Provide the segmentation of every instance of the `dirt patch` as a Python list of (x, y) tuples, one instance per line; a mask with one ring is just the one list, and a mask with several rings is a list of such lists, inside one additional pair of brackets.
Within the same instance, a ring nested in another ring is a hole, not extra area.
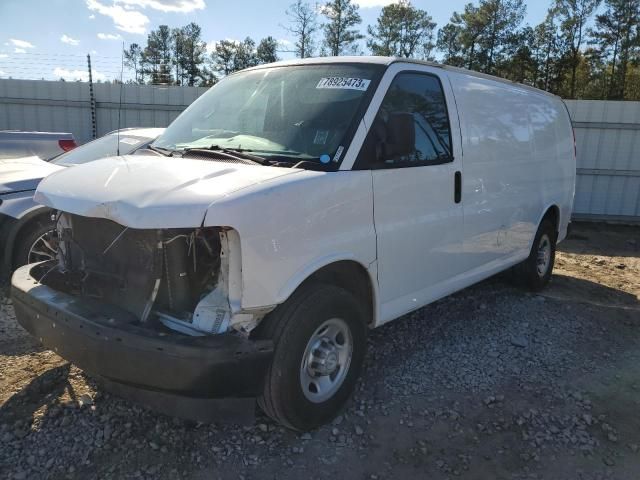
[(493, 278), (371, 332), (366, 370), (352, 402), (333, 424), (305, 435), (288, 432), (259, 414), (254, 424), (242, 426), (226, 422), (195, 424), (160, 415), (106, 393), (79, 370), (33, 342), (16, 323), (9, 300), (0, 296), (0, 470), (2, 478), (223, 478), (368, 478), (569, 479), (640, 479), (640, 253), (640, 228), (632, 228), (578, 224), (569, 239), (561, 245), (551, 286), (539, 295), (531, 295), (511, 285), (505, 276)]

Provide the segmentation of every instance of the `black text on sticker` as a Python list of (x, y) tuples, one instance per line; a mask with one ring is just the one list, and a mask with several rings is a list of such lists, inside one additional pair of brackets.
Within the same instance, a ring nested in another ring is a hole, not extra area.
[(316, 87), (318, 89), (351, 89), (355, 90), (366, 91), (370, 83), (369, 79), (341, 77), (324, 77), (326, 78), (321, 78)]

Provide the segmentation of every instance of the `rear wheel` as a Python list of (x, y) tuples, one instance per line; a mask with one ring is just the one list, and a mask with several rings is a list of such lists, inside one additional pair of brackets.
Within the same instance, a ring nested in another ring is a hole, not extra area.
[(515, 271), (517, 279), (527, 287), (533, 291), (538, 291), (544, 288), (548, 283), (551, 277), (555, 259), (557, 233), (554, 224), (549, 220), (545, 218), (540, 225), (537, 232), (528, 258), (516, 267)]
[(323, 284), (314, 284), (304, 287), (266, 318), (259, 327), (258, 336), (274, 340), (274, 357), (266, 378), (263, 394), (258, 400), (260, 407), (273, 419), (294, 430), (307, 430), (315, 428), (329, 421), (336, 415), (352, 393), (363, 363), (366, 347), (366, 320), (364, 308), (352, 294), (341, 288)]
[(44, 217), (33, 220), (24, 226), (16, 241), (13, 257), (13, 264), (14, 268), (31, 263), (54, 259), (57, 253), (58, 247), (58, 238), (54, 223)]

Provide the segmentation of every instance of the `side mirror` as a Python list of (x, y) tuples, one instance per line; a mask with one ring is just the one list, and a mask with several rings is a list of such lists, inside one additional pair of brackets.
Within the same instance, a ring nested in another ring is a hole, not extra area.
[(390, 114), (386, 123), (387, 136), (383, 146), (383, 150), (384, 160), (407, 155), (413, 153), (415, 146), (415, 132), (414, 117), (412, 113), (398, 112)]

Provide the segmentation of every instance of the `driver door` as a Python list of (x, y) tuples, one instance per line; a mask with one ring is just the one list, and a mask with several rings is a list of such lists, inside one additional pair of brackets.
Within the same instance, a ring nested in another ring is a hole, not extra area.
[[(430, 72), (398, 72), (388, 89), (365, 143), (370, 148), (363, 148), (361, 154), (367, 155), (373, 178), (374, 218), (377, 237), (379, 294), (381, 307), (380, 318), (382, 322), (388, 321), (449, 293), (457, 275), (465, 271), (461, 259), (463, 218), (462, 203), (458, 192), (462, 166), (459, 151), (459, 127), (452, 131), (448, 105), (453, 105), (451, 89), (445, 90), (442, 85), (449, 85), (447, 79)], [(391, 140), (385, 137), (385, 123), (396, 114), (412, 114), (415, 135), (408, 135), (414, 142), (403, 150), (404, 155), (388, 156), (379, 145)], [(359, 158), (358, 164), (366, 160)]]

